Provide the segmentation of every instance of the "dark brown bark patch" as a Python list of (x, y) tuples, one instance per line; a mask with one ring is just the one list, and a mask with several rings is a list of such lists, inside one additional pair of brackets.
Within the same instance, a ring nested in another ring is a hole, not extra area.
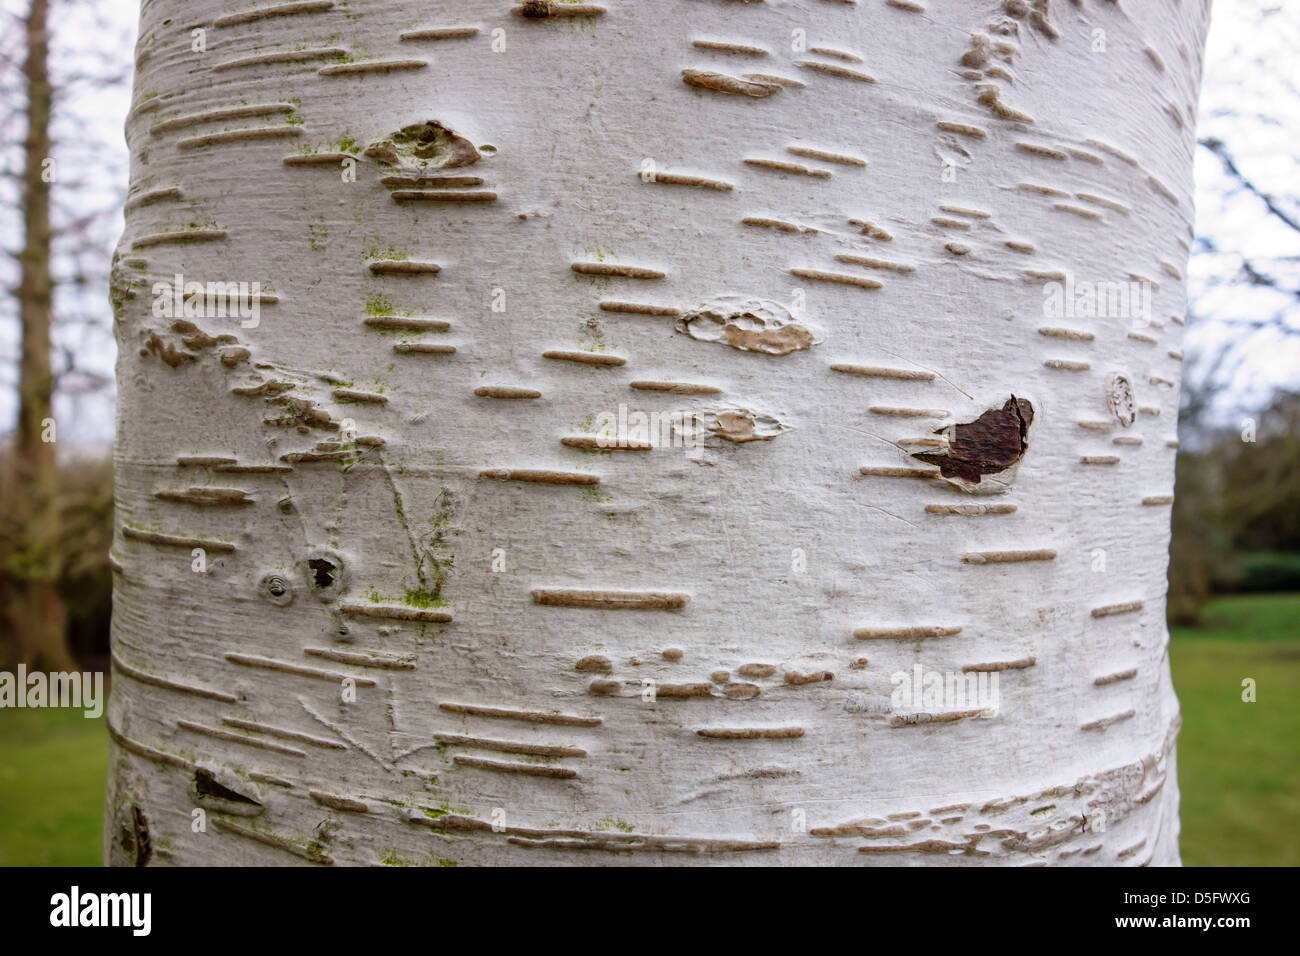
[(1001, 472), (1019, 462), (1027, 448), (1027, 433), (1033, 418), (1032, 404), (1013, 395), (1000, 409), (989, 409), (972, 422), (953, 425), (946, 452), (913, 453), (913, 458), (939, 466), (941, 475), (946, 478), (958, 478), (977, 485), (982, 476)]
[(152, 844), (146, 817), (139, 808), (133, 806), (132, 810), (133, 830), (134, 828), (135, 866), (140, 867), (147, 865), (152, 853)]

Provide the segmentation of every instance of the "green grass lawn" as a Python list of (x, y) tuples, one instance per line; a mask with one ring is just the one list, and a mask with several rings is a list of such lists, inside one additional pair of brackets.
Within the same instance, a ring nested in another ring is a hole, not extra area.
[(0, 865), (100, 865), (102, 858), (101, 838), (107, 762), (107, 736), (103, 718), (86, 719), (81, 710), (59, 709), (24, 710), (0, 709)]
[[(1204, 627), (1176, 629), (1170, 651), (1175, 684), (1185, 720), (1178, 746), (1183, 862), (1188, 865), (1300, 865), (1300, 630), (1300, 594), (1221, 598), (1206, 606)], [(0, 865), (99, 865), (107, 741), (102, 719), (86, 720), (78, 710), (0, 710)], [(1242, 703), (1242, 678), (1255, 678), (1257, 702)]]
[[(1203, 627), (1175, 629), (1171, 649), (1174, 685), (1182, 706), (1184, 724), (1178, 743), (1179, 784), (1181, 789), (1182, 857), (1185, 865), (1300, 865), (1300, 594), (1220, 598), (1206, 606)], [(1256, 681), (1256, 703), (1242, 702), (1242, 679), (1250, 677)]]

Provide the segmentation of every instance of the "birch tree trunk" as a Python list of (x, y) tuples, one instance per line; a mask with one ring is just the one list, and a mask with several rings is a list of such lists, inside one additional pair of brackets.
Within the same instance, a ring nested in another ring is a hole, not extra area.
[[(121, 309), (112, 757), (105, 855), (112, 863), (454, 863), (1177, 864), (1176, 700), (1170, 683), (1164, 605), (1197, 92), (1208, 3), (847, 0), (380, 3), (145, 0), (129, 137), (134, 179), (114, 285)], [(185, 297), (191, 283), (250, 283), (236, 303), (222, 286)]]

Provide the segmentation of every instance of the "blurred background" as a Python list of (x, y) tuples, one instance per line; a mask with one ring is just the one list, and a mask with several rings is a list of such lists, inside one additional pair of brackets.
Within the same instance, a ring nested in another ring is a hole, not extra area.
[[(1199, 117), (1196, 163), (1197, 236), (1191, 258), (1168, 607), (1174, 680), (1185, 718), (1179, 746), (1183, 860), (1188, 865), (1300, 864), (1300, 498), (1300, 55), (1300, 3), (1215, 0)], [(0, 535), (0, 668), (107, 671), (112, 580), (107, 558), (113, 528), (114, 310), (108, 280), (127, 182), (128, 156), (121, 130), (128, 111), (137, 4), (132, 0), (0, 0)], [(103, 719), (86, 719), (80, 710), (0, 708), (0, 865), (98, 865), (107, 745)], [(1242, 679), (1255, 679), (1257, 700), (1242, 702)]]

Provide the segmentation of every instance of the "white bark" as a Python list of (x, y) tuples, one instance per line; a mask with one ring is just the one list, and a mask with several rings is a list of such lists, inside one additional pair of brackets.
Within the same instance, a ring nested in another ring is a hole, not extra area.
[[(1178, 701), (1170, 685), (1164, 607), (1197, 87), (1208, 3), (1152, 2), (606, 0), (535, 20), (501, 0), (449, 4), (145, 0), (130, 138), (134, 183), (118, 267), (120, 412), (108, 859), (134, 861), (137, 823), (148, 829), (153, 862), (1176, 864)], [(938, 429), (1002, 409), (1013, 395), (1033, 408), (1023, 459), (974, 483), (937, 478)], [(261, 319), (159, 316), (153, 287), (180, 272), (187, 281), (261, 282)], [(1045, 315), (1045, 285), (1067, 272), (1075, 283), (1153, 283), (1151, 319)], [(692, 413), (681, 434), (703, 448), (592, 449), (601, 425), (620, 411)], [(998, 675), (997, 714), (949, 699), (891, 700), (895, 679), (920, 673)], [(428, 150), (393, 134), (428, 122)]]

